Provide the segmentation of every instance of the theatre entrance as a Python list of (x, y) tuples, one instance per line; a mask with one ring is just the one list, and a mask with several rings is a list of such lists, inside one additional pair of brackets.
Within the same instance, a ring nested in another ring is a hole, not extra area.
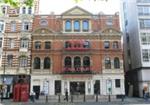
[(85, 94), (85, 82), (81, 82), (80, 81), (76, 82), (70, 82), (70, 93), (73, 94), (79, 94), (77, 95), (81, 94)]

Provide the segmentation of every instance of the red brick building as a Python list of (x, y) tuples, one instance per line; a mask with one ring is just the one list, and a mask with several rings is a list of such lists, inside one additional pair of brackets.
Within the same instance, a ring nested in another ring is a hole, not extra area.
[(123, 64), (122, 49), (121, 40), (122, 34), (120, 31), (119, 20), (119, 16), (117, 13), (113, 15), (108, 15), (102, 14), (94, 15), (83, 9), (79, 7), (73, 7), (73, 8), (65, 12), (60, 15), (50, 14), (52, 15), (35, 15), (33, 22), (32, 43), (32, 48), (31, 55), (32, 59), (31, 80), (31, 89), (35, 90), (39, 94), (43, 92), (46, 94), (53, 95), (61, 93), (63, 96), (67, 88), (69, 93), (77, 93), (81, 94), (92, 95), (98, 93), (102, 95), (112, 94), (113, 95), (124, 94), (124, 79)]

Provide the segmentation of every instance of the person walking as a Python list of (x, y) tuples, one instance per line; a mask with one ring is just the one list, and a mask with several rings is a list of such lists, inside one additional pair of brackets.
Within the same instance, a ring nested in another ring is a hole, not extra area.
[(65, 96), (64, 101), (65, 99), (68, 103), (68, 90), (67, 88), (65, 92)]
[(31, 101), (34, 102), (35, 102), (35, 92), (33, 91), (31, 91), (30, 98), (31, 96)]

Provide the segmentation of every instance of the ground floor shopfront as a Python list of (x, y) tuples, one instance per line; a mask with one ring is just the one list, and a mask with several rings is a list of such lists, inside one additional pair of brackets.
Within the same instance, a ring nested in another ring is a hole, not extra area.
[(111, 94), (112, 95), (118, 95), (125, 94), (124, 83), (124, 75), (120, 74), (112, 75), (107, 74), (105, 75), (90, 75), (86, 74), (88, 75), (43, 75), (31, 75), (31, 81), (30, 90), (34, 90), (38, 95), (42, 94), (53, 95), (62, 94), (60, 95), (65, 95), (66, 88), (68, 90), (68, 94), (79, 94), (92, 95), (96, 94), (105, 95)]

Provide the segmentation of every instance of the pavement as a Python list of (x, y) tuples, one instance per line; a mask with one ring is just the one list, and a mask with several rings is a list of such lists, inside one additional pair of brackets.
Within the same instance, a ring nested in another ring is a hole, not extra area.
[(107, 102), (109, 101), (107, 100), (100, 101), (99, 99), (97, 103), (96, 100), (90, 101), (92, 100), (86, 100), (86, 102), (83, 102), (83, 100), (81, 101), (82, 100), (78, 101), (80, 100), (74, 100), (73, 104), (69, 99), (69, 102), (65, 102), (64, 100), (62, 101), (61, 99), (61, 102), (58, 102), (58, 100), (48, 100), (48, 102), (45, 101), (47, 100), (35, 100), (35, 102), (34, 103), (29, 100), (28, 102), (13, 102), (13, 100), (9, 99), (2, 100), (4, 101), (0, 103), (0, 105), (150, 105), (150, 100), (149, 98), (146, 102), (143, 98), (136, 98), (130, 97), (126, 97), (122, 103), (122, 100), (121, 99), (111, 100), (111, 102)]

